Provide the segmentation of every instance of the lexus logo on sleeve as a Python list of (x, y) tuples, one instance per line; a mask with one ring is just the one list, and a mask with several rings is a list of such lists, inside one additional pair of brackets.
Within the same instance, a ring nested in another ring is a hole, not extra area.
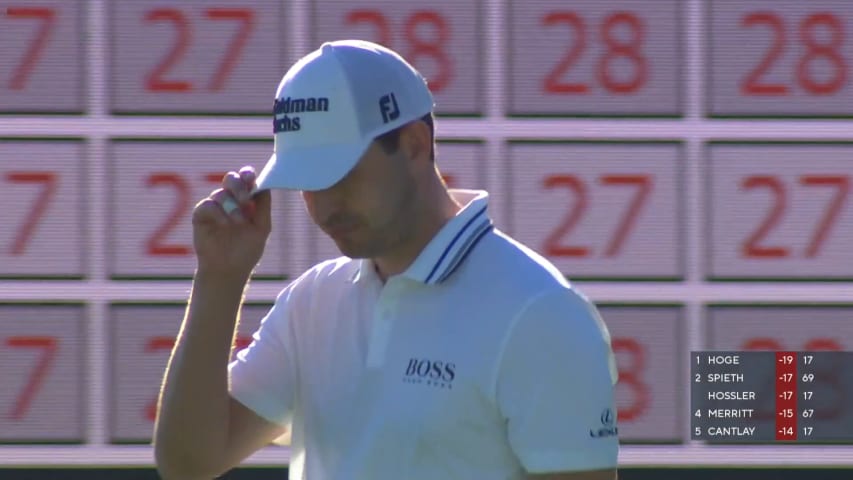
[(614, 436), (618, 436), (618, 429), (616, 426), (616, 414), (612, 408), (606, 408), (601, 412), (600, 419), (601, 427), (597, 429), (590, 429), (589, 434), (591, 438), (600, 438)]
[(411, 358), (405, 370), (403, 381), (404, 383), (417, 384), (438, 388), (452, 389), (452, 385), (456, 375), (456, 365), (451, 362), (415, 358)]

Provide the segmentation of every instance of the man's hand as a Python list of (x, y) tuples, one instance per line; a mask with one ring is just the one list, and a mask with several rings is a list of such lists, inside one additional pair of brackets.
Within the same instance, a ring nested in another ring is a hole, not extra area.
[(250, 195), (255, 183), (256, 175), (253, 167), (244, 167), (238, 172), (230, 171), (223, 177), (222, 186), (196, 205), (192, 215), (193, 233), (193, 243), (198, 262), (199, 271), (247, 280), (260, 259), (271, 229), (271, 196), (269, 190)]

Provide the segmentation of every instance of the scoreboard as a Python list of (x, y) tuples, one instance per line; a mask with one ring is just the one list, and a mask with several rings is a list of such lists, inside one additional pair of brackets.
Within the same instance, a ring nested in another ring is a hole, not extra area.
[(704, 439), (716, 443), (784, 442), (815, 443), (849, 442), (853, 434), (853, 412), (845, 406), (849, 393), (853, 387), (853, 352), (802, 351), (778, 351), (774, 352), (738, 351), (732, 352), (693, 352), (691, 396), (693, 439)]
[[(816, 399), (811, 423), (795, 408), (794, 432), (780, 442), (773, 431), (733, 447), (708, 437), (708, 406), (696, 407), (696, 375), (750, 373), (696, 362), (714, 353), (756, 365), (760, 392), (776, 388), (776, 352), (793, 356), (796, 379), (809, 372), (826, 385), (823, 371), (804, 372), (806, 354), (823, 369), (853, 347), (853, 5), (847, 0), (416, 0), (0, 0), (0, 305), (0, 464), (150, 464), (153, 403), (182, 314), (194, 266), (189, 215), (195, 202), (215, 187), (223, 172), (248, 164), (260, 168), (273, 148), (270, 113), (276, 85), (290, 64), (328, 39), (357, 38), (380, 42), (401, 52), (426, 75), (437, 102), (438, 165), (450, 186), (490, 190), (495, 225), (546, 256), (598, 304), (611, 333), (620, 375), (617, 398), (621, 464), (845, 464), (853, 455), (849, 436), (828, 435), (820, 456), (797, 445), (806, 426), (818, 434), (817, 416), (836, 412), (838, 426), (850, 421), (851, 384), (837, 377), (830, 397)], [(274, 192), (274, 231), (248, 294), (238, 343), (244, 342), (280, 290), (313, 263), (339, 254), (334, 244), (310, 222), (297, 192)], [(287, 440), (253, 455), (249, 464), (287, 463)], [(758, 422), (776, 422), (773, 402), (754, 407)]]

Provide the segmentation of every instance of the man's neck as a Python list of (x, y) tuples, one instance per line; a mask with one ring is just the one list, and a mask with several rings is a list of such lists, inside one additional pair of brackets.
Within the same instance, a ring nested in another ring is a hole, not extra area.
[(448, 192), (444, 191), (441, 199), (431, 205), (439, 205), (439, 208), (432, 208), (424, 211), (415, 218), (424, 219), (415, 225), (415, 231), (409, 240), (387, 255), (373, 259), (377, 273), (383, 283), (390, 277), (404, 272), (415, 260), (429, 243), (448, 221), (452, 219), (462, 208), (452, 197)]

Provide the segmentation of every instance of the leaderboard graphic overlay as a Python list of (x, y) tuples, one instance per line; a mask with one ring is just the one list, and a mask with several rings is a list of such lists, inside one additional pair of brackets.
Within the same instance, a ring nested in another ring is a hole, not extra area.
[(853, 352), (738, 351), (692, 352), (691, 383), (692, 439), (716, 443), (733, 443), (814, 442), (818, 443), (853, 442), (853, 411), (850, 407), (850, 393), (853, 389)]
[[(827, 366), (827, 352), (853, 351), (853, 70), (853, 3), (843, 0), (642, 0), (549, 0), (215, 0), (0, 0), (0, 201), (0, 328), (0, 464), (63, 462), (79, 457), (120, 464), (149, 463), (154, 401), (181, 318), (194, 266), (190, 219), (193, 204), (216, 187), (223, 173), (248, 163), (260, 169), (272, 150), (272, 100), (281, 75), (294, 61), (329, 39), (362, 38), (395, 47), (425, 74), (437, 101), (438, 168), (452, 187), (489, 189), (495, 225), (546, 256), (597, 303), (609, 328), (619, 371), (617, 406), (623, 463), (775, 463), (775, 453), (758, 447), (783, 445), (787, 461), (804, 464), (842, 462), (852, 451), (816, 458), (795, 444), (848, 442), (827, 427), (843, 427), (850, 384), (815, 369), (814, 396), (838, 381), (837, 389), (811, 400), (798, 382), (796, 403), (778, 410), (796, 416), (777, 439), (773, 354), (794, 351), (798, 380), (807, 370), (801, 354), (815, 354), (815, 368)], [(237, 343), (243, 346), (280, 289), (313, 264), (340, 252), (308, 219), (298, 192), (275, 192), (273, 232), (249, 290)], [(738, 356), (740, 364), (696, 364), (695, 352)], [(287, 447), (271, 447), (250, 461), (274, 463), (288, 459)], [(709, 392), (755, 392), (756, 399), (711, 399)], [(713, 452), (729, 442), (750, 444), (724, 457)]]

